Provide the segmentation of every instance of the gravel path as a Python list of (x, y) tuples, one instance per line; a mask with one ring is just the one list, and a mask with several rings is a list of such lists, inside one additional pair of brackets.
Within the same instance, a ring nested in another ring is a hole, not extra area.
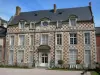
[[(19, 69), (5, 68), (0, 68), (0, 75), (82, 75), (80, 73), (83, 71), (66, 71), (52, 70), (38, 69), (37, 68), (33, 69)], [(90, 73), (89, 73), (86, 75), (90, 75)]]

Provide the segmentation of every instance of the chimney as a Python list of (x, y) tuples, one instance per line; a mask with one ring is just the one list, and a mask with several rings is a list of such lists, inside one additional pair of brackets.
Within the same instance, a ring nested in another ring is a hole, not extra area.
[(20, 14), (21, 10), (22, 9), (18, 6), (16, 6), (16, 14), (14, 15), (18, 16)]
[(89, 2), (89, 6), (91, 6), (91, 2)]
[(56, 4), (54, 4), (54, 13), (56, 13)]

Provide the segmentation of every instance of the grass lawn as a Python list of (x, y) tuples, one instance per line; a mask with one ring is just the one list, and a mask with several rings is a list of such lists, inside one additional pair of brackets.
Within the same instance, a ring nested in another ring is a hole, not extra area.
[(93, 71), (92, 70), (91, 75), (99, 75), (99, 74)]

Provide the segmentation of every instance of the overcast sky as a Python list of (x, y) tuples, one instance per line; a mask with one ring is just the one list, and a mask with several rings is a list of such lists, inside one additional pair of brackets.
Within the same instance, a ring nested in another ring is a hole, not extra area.
[(0, 0), (0, 17), (1, 17), (6, 20), (9, 20), (11, 16), (13, 16), (15, 14), (16, 6), (20, 6), (21, 7), (21, 11), (23, 12), (30, 11), (39, 10), (52, 9), (53, 8), (53, 4), (56, 4), (57, 6), (57, 8), (68, 8), (77, 7), (88, 6), (88, 3), (91, 2), (92, 2), (92, 9), (94, 17), (95, 23), (96, 26), (100, 26), (100, 0)]

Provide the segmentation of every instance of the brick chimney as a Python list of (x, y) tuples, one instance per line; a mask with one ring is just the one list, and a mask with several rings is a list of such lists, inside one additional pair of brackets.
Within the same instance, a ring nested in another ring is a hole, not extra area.
[(56, 13), (56, 4), (54, 4), (54, 13)]
[(89, 6), (91, 6), (91, 2), (89, 2)]
[(18, 6), (16, 6), (16, 14), (14, 15), (18, 16), (20, 14), (21, 10), (22, 9)]

